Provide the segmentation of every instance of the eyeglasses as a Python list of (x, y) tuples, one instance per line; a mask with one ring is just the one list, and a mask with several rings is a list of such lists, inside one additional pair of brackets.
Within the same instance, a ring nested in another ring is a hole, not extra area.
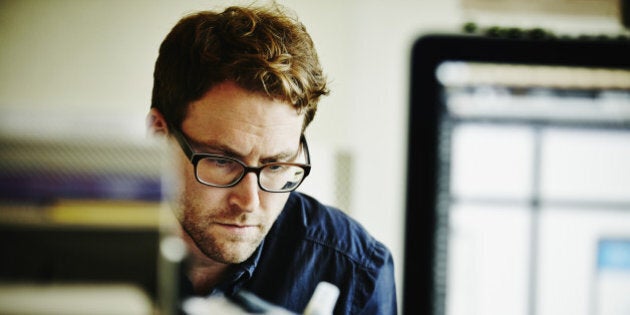
[(300, 140), (301, 146), (305, 151), (306, 164), (299, 163), (279, 162), (268, 163), (257, 167), (248, 166), (240, 160), (227, 156), (205, 153), (199, 153), (195, 152), (184, 134), (176, 128), (170, 128), (173, 135), (192, 164), (193, 164), (197, 181), (208, 186), (222, 188), (227, 188), (235, 186), (243, 179), (245, 175), (251, 172), (256, 173), (258, 180), (258, 185), (263, 191), (277, 193), (289, 192), (295, 190), (309, 174), (311, 169), (309, 152), (305, 137), (302, 135)]

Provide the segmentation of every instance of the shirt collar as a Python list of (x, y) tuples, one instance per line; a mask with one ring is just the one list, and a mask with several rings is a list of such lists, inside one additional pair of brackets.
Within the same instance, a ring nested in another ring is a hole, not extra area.
[(234, 270), (229, 279), (228, 279), (221, 284), (217, 286), (217, 290), (224, 293), (228, 295), (232, 295), (239, 291), (243, 284), (252, 277), (260, 258), (264, 244), (264, 238), (252, 255), (245, 261), (241, 263), (234, 266), (233, 270)]
[(261, 256), (265, 243), (265, 239), (277, 229), (278, 221), (282, 221), (285, 214), (288, 208), (292, 207), (295, 200), (294, 192), (291, 193), (283, 209), (280, 213), (269, 232), (261, 242), (254, 252), (246, 261), (234, 266), (232, 276), (222, 284), (218, 286), (219, 290), (225, 293), (230, 294), (237, 292), (246, 281), (252, 278)]

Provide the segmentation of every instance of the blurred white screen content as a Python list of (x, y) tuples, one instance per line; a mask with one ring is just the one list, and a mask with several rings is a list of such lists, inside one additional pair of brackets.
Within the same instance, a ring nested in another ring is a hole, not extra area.
[(467, 314), (608, 315), (630, 314), (630, 71), (613, 69), (460, 62), (444, 62), (437, 69), (437, 79), (442, 88), (441, 98), (447, 112), (440, 121), (438, 207), (448, 229), (446, 241), (441, 243), (438, 258), (442, 263), (445, 276), (443, 280), (445, 313), (451, 315)]

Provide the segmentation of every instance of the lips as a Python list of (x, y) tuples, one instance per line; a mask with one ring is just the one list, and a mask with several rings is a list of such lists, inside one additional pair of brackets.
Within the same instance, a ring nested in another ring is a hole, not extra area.
[(253, 227), (258, 226), (253, 224), (234, 223), (221, 222), (217, 222), (217, 224), (224, 226), (232, 227), (237, 228), (242, 228)]
[(217, 225), (224, 229), (229, 231), (230, 233), (239, 234), (252, 233), (257, 227), (257, 225), (238, 224), (224, 223), (217, 223)]

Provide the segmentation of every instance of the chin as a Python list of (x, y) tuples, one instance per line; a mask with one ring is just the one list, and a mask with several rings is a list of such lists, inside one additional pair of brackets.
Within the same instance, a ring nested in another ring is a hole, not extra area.
[(208, 257), (216, 261), (227, 264), (238, 264), (243, 262), (249, 258), (254, 252), (258, 245), (247, 244), (245, 245), (232, 245), (215, 252), (205, 253)]

